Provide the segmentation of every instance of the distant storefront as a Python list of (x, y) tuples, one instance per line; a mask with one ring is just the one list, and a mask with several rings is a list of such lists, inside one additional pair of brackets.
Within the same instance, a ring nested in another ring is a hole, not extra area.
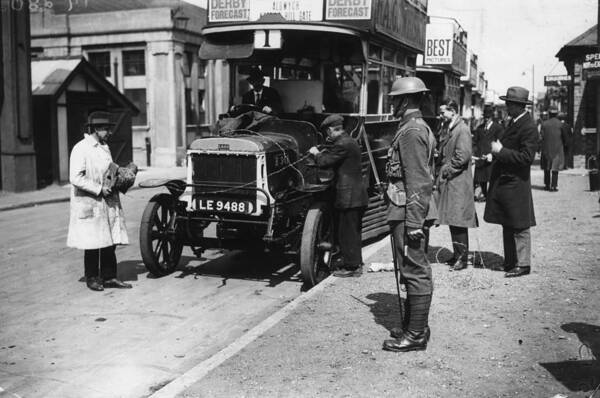
[(597, 113), (597, 92), (600, 88), (600, 56), (597, 44), (597, 24), (563, 46), (555, 56), (565, 64), (568, 74), (572, 79), (572, 84), (568, 85), (566, 89), (568, 93), (567, 108), (568, 122), (574, 126), (574, 150), (576, 154), (585, 154), (587, 160), (591, 156), (595, 156), (598, 152)]

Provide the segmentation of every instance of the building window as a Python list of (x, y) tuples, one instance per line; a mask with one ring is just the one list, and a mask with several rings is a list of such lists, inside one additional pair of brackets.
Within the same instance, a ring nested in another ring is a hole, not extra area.
[(96, 52), (88, 53), (88, 57), (89, 63), (93, 66), (105, 77), (111, 77), (110, 52)]
[(145, 75), (145, 50), (132, 50), (130, 51), (123, 51), (123, 72), (124, 76), (134, 76)]
[(142, 88), (143, 89), (125, 89), (124, 94), (140, 111), (137, 116), (132, 117), (132, 125), (137, 126), (147, 126), (147, 111), (146, 94), (146, 90)]

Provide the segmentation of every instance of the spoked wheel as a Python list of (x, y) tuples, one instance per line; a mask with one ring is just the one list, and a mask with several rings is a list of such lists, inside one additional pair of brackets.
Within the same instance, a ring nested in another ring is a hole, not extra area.
[(174, 272), (180, 260), (183, 247), (183, 244), (178, 241), (176, 234), (176, 211), (174, 207), (174, 200), (172, 196), (168, 194), (158, 194), (153, 197), (147, 205), (142, 216), (140, 228), (140, 248), (143, 261), (147, 269), (155, 276), (164, 276)]
[(300, 267), (304, 282), (310, 286), (314, 286), (330, 274), (330, 267), (333, 245), (333, 222), (332, 215), (327, 206), (323, 203), (314, 203), (308, 211), (303, 228), (300, 252)]

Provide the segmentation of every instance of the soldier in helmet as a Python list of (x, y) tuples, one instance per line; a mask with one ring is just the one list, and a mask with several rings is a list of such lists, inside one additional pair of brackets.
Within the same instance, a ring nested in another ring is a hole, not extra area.
[(407, 295), (405, 317), (401, 328), (394, 328), (391, 332), (393, 339), (384, 341), (383, 350), (402, 352), (426, 349), (429, 337), (428, 318), (433, 289), (431, 268), (425, 254), (425, 231), (428, 227), (428, 222), (436, 218), (436, 210), (432, 200), (433, 183), (432, 168), (433, 155), (435, 147), (435, 137), (422, 117), (420, 107), (425, 93), (429, 91), (421, 80), (415, 77), (404, 77), (395, 81), (390, 92), (395, 117), (400, 118), (399, 126), (389, 150), (386, 171), (389, 182), (387, 192), (389, 204), (387, 217), (391, 232), (395, 263), (406, 286)]

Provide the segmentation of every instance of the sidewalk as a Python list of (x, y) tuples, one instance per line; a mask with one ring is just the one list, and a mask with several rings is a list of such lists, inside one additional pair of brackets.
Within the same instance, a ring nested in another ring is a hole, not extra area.
[[(381, 347), (391, 328), (399, 325), (398, 304), (393, 272), (366, 273), (360, 278), (327, 278), (325, 287), (299, 303), (279, 322), (267, 328), (227, 360), (197, 365), (196, 380), (182, 376), (171, 383), (180, 385), (179, 390), (167, 386), (151, 397), (315, 397), (553, 397), (557, 396), (588, 397), (600, 384), (600, 319), (598, 312), (600, 275), (597, 266), (600, 259), (598, 192), (588, 192), (587, 178), (577, 171), (565, 173), (559, 180), (560, 192), (543, 192), (542, 171), (532, 170), (537, 226), (532, 229), (533, 273), (522, 278), (506, 279), (502, 270), (502, 235), (500, 227), (482, 222), (484, 203), (476, 203), (481, 226), (470, 230), (470, 248), (475, 254), (476, 266), (460, 272), (450, 272), (443, 262), (451, 256), (448, 226), (432, 229), (429, 258), (433, 269), (435, 289), (430, 318), (432, 336), (427, 351), (400, 354), (383, 351)], [(365, 262), (391, 262), (388, 244)]]
[[(19, 193), (15, 193), (0, 191), (0, 212), (2, 211), (45, 204), (69, 201), (71, 184), (60, 185), (54, 184), (39, 190)], [(138, 172), (135, 183), (131, 190), (139, 189), (138, 184), (144, 180), (164, 178), (174, 179), (186, 177), (186, 167), (173, 167), (167, 168), (151, 167), (141, 169)]]

